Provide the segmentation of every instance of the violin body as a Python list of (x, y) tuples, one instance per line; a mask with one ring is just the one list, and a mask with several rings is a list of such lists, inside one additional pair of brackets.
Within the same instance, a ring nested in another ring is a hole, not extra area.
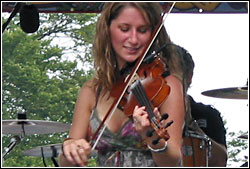
[[(143, 86), (146, 95), (150, 102), (152, 107), (159, 107), (167, 98), (170, 92), (170, 88), (166, 83), (166, 81), (164, 77), (162, 77), (162, 74), (166, 71), (166, 67), (164, 63), (160, 57), (156, 57), (150, 64), (142, 64), (140, 68), (138, 70), (135, 77), (133, 79), (132, 83), (124, 95), (119, 105), (119, 106), (124, 112), (127, 116), (131, 116), (133, 113), (135, 105), (139, 105), (138, 101), (135, 97), (131, 90), (133, 87), (135, 81), (139, 80)], [(120, 89), (123, 87), (123, 83), (126, 79), (127, 78), (123, 78), (122, 80), (118, 82), (117, 87), (112, 90), (111, 95), (111, 96), (115, 96), (116, 94), (120, 93)]]

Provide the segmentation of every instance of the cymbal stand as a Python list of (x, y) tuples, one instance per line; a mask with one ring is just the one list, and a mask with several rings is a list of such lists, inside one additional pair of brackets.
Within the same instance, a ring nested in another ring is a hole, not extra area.
[[(59, 166), (56, 160), (55, 161), (55, 157), (57, 157), (58, 153), (56, 148), (53, 146), (51, 146), (52, 151), (52, 155), (51, 159), (53, 163), (55, 166), (55, 167), (59, 167)], [(43, 161), (44, 166), (47, 167), (44, 154), (43, 147), (41, 147), (41, 153)]]
[(41, 147), (41, 153), (44, 166), (47, 167), (44, 154), (43, 147)]
[(51, 159), (53, 163), (55, 166), (55, 167), (59, 167), (59, 166), (56, 160), (55, 161), (55, 157), (57, 157), (58, 153), (56, 148), (53, 146), (51, 146), (52, 151), (52, 155)]

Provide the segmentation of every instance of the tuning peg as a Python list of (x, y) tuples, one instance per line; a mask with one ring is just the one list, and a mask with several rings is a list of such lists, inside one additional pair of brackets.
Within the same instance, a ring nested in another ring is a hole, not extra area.
[(146, 134), (147, 137), (152, 137), (153, 136), (153, 132), (156, 130), (150, 130), (152, 131), (147, 131)]
[(174, 121), (173, 120), (168, 123), (167, 124), (165, 127), (166, 128), (173, 124)]
[(161, 138), (160, 137), (152, 141), (153, 146), (154, 145), (158, 144)]
[(164, 114), (163, 114), (160, 120), (160, 121), (165, 120), (170, 116), (166, 113)]

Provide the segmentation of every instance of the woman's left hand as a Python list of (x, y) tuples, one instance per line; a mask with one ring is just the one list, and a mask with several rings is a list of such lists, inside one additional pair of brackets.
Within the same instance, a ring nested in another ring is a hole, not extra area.
[[(145, 137), (145, 135), (148, 130), (152, 130), (150, 123), (151, 123), (149, 119), (148, 112), (147, 114), (146, 108), (145, 106), (139, 107), (140, 106), (135, 106), (135, 108), (133, 114), (133, 118), (136, 130), (139, 132), (142, 137)], [(157, 119), (160, 115), (160, 111), (159, 113), (158, 108), (156, 108), (154, 109), (154, 113)]]

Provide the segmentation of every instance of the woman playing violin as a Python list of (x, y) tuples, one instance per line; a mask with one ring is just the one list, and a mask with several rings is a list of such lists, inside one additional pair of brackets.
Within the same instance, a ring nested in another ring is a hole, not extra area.
[[(93, 47), (94, 63), (96, 73), (94, 77), (83, 85), (78, 97), (76, 104), (71, 128), (68, 139), (63, 142), (63, 154), (61, 154), (59, 160), (60, 166), (86, 166), (90, 155), (92, 151), (91, 137), (98, 127), (104, 118), (114, 99), (110, 94), (117, 84), (123, 77), (122, 72), (126, 71), (143, 53), (145, 47), (153, 34), (155, 28), (161, 17), (161, 8), (158, 3), (140, 2), (118, 2), (116, 3), (106, 3), (97, 24), (96, 31), (96, 35)], [(171, 88), (166, 100), (158, 107), (153, 108), (154, 115), (159, 118), (164, 114), (168, 113), (168, 118), (163, 119), (160, 124), (168, 124), (171, 120), (174, 123), (166, 129), (170, 139), (165, 140), (153, 132), (152, 136), (148, 136), (147, 132), (152, 131), (152, 127), (146, 107), (138, 105), (133, 108), (132, 116), (128, 116), (124, 113), (122, 108), (117, 107), (109, 120), (105, 122), (106, 128), (95, 149), (98, 153), (97, 158), (97, 166), (147, 167), (145, 166), (181, 166), (181, 155), (182, 133), (185, 113), (181, 74), (178, 73), (178, 60), (171, 56), (171, 51), (166, 47), (161, 54), (170, 70), (170, 75), (164, 77), (166, 84)], [(164, 28), (162, 28), (152, 47), (154, 50), (167, 43), (171, 42)], [(153, 145), (153, 140), (159, 140)]]

